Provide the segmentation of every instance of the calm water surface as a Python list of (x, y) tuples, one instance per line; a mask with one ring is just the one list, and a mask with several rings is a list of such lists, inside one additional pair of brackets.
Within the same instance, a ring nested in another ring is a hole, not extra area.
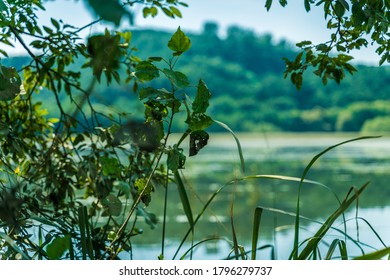
[[(345, 215), (345, 221), (337, 220), (322, 246), (325, 255), (329, 244), (336, 238), (345, 238), (338, 230), (342, 230), (346, 227), (348, 235), (358, 243), (347, 240), (349, 255), (357, 255), (390, 245), (390, 137), (357, 141), (338, 147), (322, 156), (314, 165), (306, 178), (320, 182), (327, 188), (314, 185), (304, 184), (301, 194), (300, 210), (304, 218), (301, 224), (300, 240), (303, 241), (314, 234), (321, 224), (337, 207), (339, 202), (351, 191), (369, 182), (369, 186), (357, 203), (353, 205)], [(193, 254), (193, 259), (224, 259), (230, 254), (232, 236), (231, 213), (239, 244), (247, 251), (251, 248), (253, 217), (256, 207), (263, 207), (258, 246), (270, 245), (275, 248), (274, 254), (277, 259), (287, 259), (291, 251), (293, 240), (294, 217), (287, 213), (293, 214), (296, 210), (298, 182), (281, 180), (255, 179), (228, 185), (218, 194), (197, 224), (194, 235), (195, 243), (202, 240), (214, 239), (197, 246)], [(248, 175), (273, 174), (300, 178), (305, 167), (315, 155), (330, 146), (359, 136), (360, 135), (316, 134), (252, 134), (238, 135), (242, 146), (246, 167), (245, 174), (242, 173), (236, 144), (232, 136), (224, 135), (212, 135), (208, 146), (193, 158), (187, 158), (187, 164), (183, 174), (195, 216), (200, 212), (203, 206), (217, 189), (233, 179)], [(142, 236), (134, 238), (134, 250), (132, 259), (156, 259), (161, 252), (161, 239), (164, 193), (157, 189), (153, 197), (153, 202), (146, 210), (155, 214), (160, 221), (153, 230), (145, 223)], [(189, 227), (174, 185), (171, 185), (169, 195), (167, 230), (167, 241), (165, 247), (165, 258), (169, 259), (173, 257), (179, 244)], [(267, 259), (271, 258), (271, 248), (258, 252), (258, 258)], [(180, 258), (191, 245), (187, 242), (176, 256)]]

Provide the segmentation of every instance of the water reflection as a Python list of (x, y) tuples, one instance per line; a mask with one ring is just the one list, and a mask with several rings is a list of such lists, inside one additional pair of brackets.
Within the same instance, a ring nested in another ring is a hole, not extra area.
[[(385, 137), (351, 143), (337, 148), (323, 156), (313, 167), (308, 174), (308, 178), (323, 183), (328, 188), (304, 184), (301, 199), (301, 214), (309, 219), (302, 223), (301, 241), (316, 232), (320, 225), (309, 220), (321, 222), (336, 209), (339, 203), (352, 188), (358, 188), (369, 181), (369, 186), (359, 201), (358, 213), (353, 205), (346, 218), (348, 234), (355, 239), (378, 249), (384, 246), (363, 219), (356, 219), (356, 215), (367, 220), (378, 233), (385, 244), (389, 244), (390, 229), (388, 222), (390, 215), (390, 152), (390, 139)], [(287, 259), (292, 248), (294, 218), (285, 213), (295, 213), (298, 183), (278, 180), (262, 180), (244, 181), (227, 186), (216, 197), (197, 224), (194, 236), (195, 241), (211, 238), (221, 239), (204, 243), (195, 249), (193, 257), (197, 259), (222, 259), (228, 257), (231, 246), (226, 240), (232, 240), (231, 218), (230, 213), (233, 202), (233, 220), (239, 242), (249, 251), (252, 235), (253, 215), (256, 207), (260, 206), (267, 210), (262, 215), (259, 246), (270, 245), (275, 246), (275, 256), (279, 259)], [(349, 139), (354, 136), (332, 135), (289, 135), (261, 136), (245, 135), (240, 137), (246, 161), (246, 175), (261, 174), (275, 174), (300, 177), (305, 167), (313, 157), (327, 147)], [(210, 143), (197, 157), (187, 160), (187, 168), (184, 172), (186, 184), (195, 216), (199, 213), (212, 194), (219, 188), (232, 179), (241, 176), (238, 155), (234, 140), (227, 135), (212, 137)], [(167, 230), (168, 241), (165, 254), (167, 259), (172, 258), (179, 244), (189, 227), (180, 203), (176, 188), (171, 185), (169, 195)], [(161, 252), (161, 224), (152, 230), (145, 224), (143, 236), (134, 238), (134, 249), (132, 259), (155, 259)], [(158, 189), (153, 197), (154, 202), (148, 210), (161, 217), (163, 206), (163, 191)], [(350, 255), (357, 255), (374, 250), (365, 245), (360, 248), (348, 240)], [(268, 248), (258, 253), (258, 258), (270, 259), (272, 250)], [(329, 243), (335, 238), (343, 238), (337, 230), (329, 232)], [(343, 230), (343, 220), (334, 225)], [(190, 247), (190, 243), (185, 245), (182, 254)], [(271, 211), (276, 208), (283, 213)]]

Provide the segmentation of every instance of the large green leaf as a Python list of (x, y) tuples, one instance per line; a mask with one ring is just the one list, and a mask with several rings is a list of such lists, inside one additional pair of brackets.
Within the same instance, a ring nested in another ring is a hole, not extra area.
[(6, 101), (14, 99), (21, 91), (21, 86), (22, 84), (21, 79), (15, 68), (11, 67), (0, 66), (0, 101)]
[(168, 152), (167, 163), (167, 167), (174, 172), (178, 170), (179, 169), (183, 169), (185, 165), (186, 158), (184, 154), (183, 153), (183, 149), (179, 148), (175, 145), (174, 145), (173, 149), (169, 150)]
[(207, 115), (203, 113), (193, 113), (190, 118), (186, 121), (188, 124), (190, 130), (195, 131), (199, 131), (204, 130), (213, 124), (213, 120)]
[(88, 4), (92, 8), (94, 12), (104, 20), (112, 22), (117, 26), (119, 25), (121, 20), (124, 15), (129, 15), (130, 17), (130, 21), (132, 24), (132, 16), (129, 12), (125, 10), (123, 5), (116, 0), (87, 0)]
[(135, 73), (136, 77), (144, 81), (150, 81), (158, 77), (159, 77), (159, 71), (157, 67), (155, 65), (148, 61), (142, 61), (136, 66)]
[(93, 73), (96, 77), (99, 82), (103, 71), (106, 75), (110, 75), (119, 67), (120, 49), (119, 43), (120, 41), (120, 36), (118, 35), (111, 36), (109, 33), (102, 35), (96, 35), (88, 38), (88, 51), (91, 57), (91, 60), (89, 64), (93, 69)]
[(174, 56), (178, 56), (182, 54), (184, 52), (188, 50), (191, 46), (191, 42), (189, 38), (190, 37), (187, 37), (183, 31), (182, 32), (179, 26), (176, 32), (175, 32), (168, 43), (168, 47), (173, 51), (174, 51)]
[(70, 237), (71, 236), (68, 235), (61, 237), (56, 237), (47, 247), (46, 252), (50, 260), (56, 260), (60, 258), (67, 250), (69, 250), (70, 241)]
[(209, 137), (209, 134), (206, 132), (202, 130), (200, 131), (193, 131), (190, 135), (190, 148), (189, 155), (192, 156), (196, 155), (201, 149), (207, 145)]
[(110, 194), (102, 200), (102, 202), (104, 209), (103, 216), (119, 216), (121, 212), (122, 208), (122, 203), (119, 199), (119, 198), (114, 195)]
[(211, 97), (211, 93), (207, 87), (203, 80), (200, 80), (197, 87), (197, 93), (194, 101), (192, 105), (192, 106), (194, 113), (205, 113), (209, 105), (209, 100)]
[(107, 176), (114, 175), (118, 174), (120, 172), (120, 168), (118, 160), (116, 158), (102, 157), (100, 160), (102, 166), (103, 174), (103, 175)]
[(178, 88), (180, 89), (183, 88), (188, 87), (190, 84), (189, 80), (187, 76), (181, 72), (177, 71), (173, 71), (169, 69), (164, 69), (163, 72), (171, 82), (173, 84)]

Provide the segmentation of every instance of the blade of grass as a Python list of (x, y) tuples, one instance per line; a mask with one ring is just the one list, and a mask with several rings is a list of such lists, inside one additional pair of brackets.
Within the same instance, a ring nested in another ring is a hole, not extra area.
[(10, 246), (13, 250), (21, 255), (23, 259), (28, 260), (32, 259), (20, 249), (17, 245), (12, 238), (11, 238), (6, 234), (2, 232), (0, 232), (0, 238), (1, 238), (10, 245)]
[[(336, 231), (343, 235), (346, 239), (351, 241), (352, 242), (359, 248), (362, 253), (363, 254), (364, 254), (364, 250), (363, 249), (360, 245), (361, 242), (358, 242), (355, 240), (349, 235), (343, 231), (337, 228), (332, 226), (331, 229)], [(296, 216), (296, 213), (290, 212), (284, 210), (267, 207), (261, 206), (262, 209), (266, 211), (274, 212), (275, 213), (289, 216), (294, 217)], [(317, 221), (304, 216), (300, 215), (300, 219), (303, 219), (313, 223), (321, 224), (322, 226), (323, 222)], [(303, 245), (305, 243), (311, 239), (309, 238), (308, 238), (298, 245), (297, 249)], [(292, 251), (290, 258), (295, 252), (296, 251)], [(362, 244), (366, 246), (368, 245), (364, 244)], [(343, 243), (345, 243), (344, 240)]]
[[(262, 246), (257, 248), (254, 250), (258, 251), (270, 248), (271, 250), (271, 260), (275, 260), (275, 249), (273, 245), (264, 245)], [(241, 253), (243, 254), (241, 255), (246, 255), (252, 252), (250, 251), (245, 251)], [(235, 258), (235, 256), (231, 256), (233, 257), (228, 257), (224, 260), (231, 260)]]
[(84, 219), (86, 223), (86, 230), (87, 248), (87, 252), (90, 259), (91, 260), (95, 259), (94, 258), (93, 248), (91, 232), (92, 231), (89, 221), (88, 223), (88, 218), (87, 207), (84, 206), (83, 209), (84, 214)]
[[(284, 176), (276, 175), (256, 175), (252, 176), (248, 176), (237, 179), (232, 180), (222, 186), (213, 193), (207, 201), (198, 215), (195, 219), (193, 225), (189, 229), (184, 236), (175, 253), (173, 257), (173, 259), (175, 259), (181, 248), (189, 235), (192, 231), (193, 228), (202, 216), (208, 207), (215, 198), (224, 188), (229, 186), (234, 185), (238, 182), (251, 179), (271, 179), (275, 180), (296, 181), (301, 181), (301, 178), (295, 177)], [(327, 188), (326, 186), (318, 182), (304, 179), (303, 182), (304, 183), (319, 185)]]
[[(189, 223), (192, 235), (192, 238), (194, 237), (194, 228), (195, 224), (193, 218), (192, 210), (191, 209), (191, 205), (189, 201), (187, 193), (182, 179), (180, 175), (178, 170), (176, 170), (175, 172), (174, 170), (174, 175), (177, 187), (178, 187), (178, 191), (182, 204), (185, 214)], [(191, 259), (192, 257), (192, 252), (191, 254)], [(192, 244), (193, 244), (193, 240), (192, 240)]]
[(234, 138), (236, 142), (237, 147), (240, 159), (242, 171), (243, 174), (245, 174), (245, 163), (243, 155), (242, 148), (240, 142), (238, 138), (230, 127), (224, 123), (216, 120), (213, 120), (214, 122), (225, 129), (231, 133)]
[(386, 245), (380, 236), (370, 223), (365, 219), (361, 217), (356, 218), (359, 219), (365, 222), (369, 227), (374, 234), (384, 247), (386, 247)]
[(385, 248), (381, 250), (380, 250), (367, 254), (354, 258), (354, 260), (379, 260), (383, 258), (388, 255), (390, 255), (390, 248)]
[(344, 260), (348, 260), (348, 254), (347, 249), (346, 242), (342, 240), (340, 240), (339, 244), (338, 244), (340, 252), (341, 259)]
[(325, 257), (326, 260), (331, 260), (336, 249), (339, 245), (340, 240), (338, 239), (334, 239), (329, 247), (328, 251)]
[(82, 259), (85, 260), (87, 259), (87, 249), (86, 230), (86, 223), (84, 213), (84, 207), (86, 206), (80, 206), (78, 209), (78, 216), (80, 232), (81, 249), (82, 255)]
[(207, 242), (221, 240), (228, 242), (230, 245), (230, 243), (227, 239), (219, 237), (211, 237), (213, 238), (208, 238), (200, 241), (191, 246), (180, 258), (180, 260), (184, 260), (187, 255), (191, 252), (197, 247), (202, 244)]
[(178, 171), (175, 171), (174, 174), (176, 184), (178, 188), (178, 191), (185, 214), (192, 229), (193, 229), (194, 223), (193, 216), (192, 212), (191, 207), (185, 187), (181, 177)]
[[(313, 157), (311, 161), (309, 163), (305, 168), (301, 177), (301, 181), (299, 185), (298, 191), (297, 202), (296, 211), (297, 213), (295, 222), (294, 237), (294, 247), (297, 248), (299, 240), (299, 226), (300, 204), (300, 195), (302, 184), (311, 168), (318, 159), (325, 154), (335, 148), (352, 142), (369, 139), (379, 138), (382, 136), (365, 136), (361, 137), (355, 138), (348, 140), (347, 140), (329, 147), (325, 149)], [(295, 254), (293, 255), (293, 259), (299, 258), (298, 257), (298, 250), (294, 250)]]
[[(43, 259), (42, 256), (42, 252), (41, 254), (44, 245), (43, 244), (43, 237), (42, 228), (41, 224), (38, 228), (38, 245), (39, 247), (37, 252), (38, 254), (38, 260), (42, 260)], [(34, 256), (31, 258), (34, 259)]]
[(256, 260), (256, 256), (257, 250), (256, 251), (257, 245), (261, 218), (263, 211), (264, 210), (260, 207), (256, 207), (254, 215), (253, 227), (252, 244), (252, 249), (251, 258), (252, 260)]
[(360, 189), (356, 190), (350, 198), (346, 198), (342, 203), (340, 207), (332, 214), (331, 214), (325, 222), (315, 234), (311, 239), (306, 246), (302, 251), (297, 258), (298, 259), (307, 259), (311, 252), (312, 253), (314, 248), (317, 248), (318, 243), (319, 243), (331, 227), (331, 226), (337, 218), (345, 212), (349, 207), (360, 195), (366, 188), (368, 185), (368, 183), (364, 184)]
[(75, 256), (73, 246), (72, 238), (69, 238), (69, 256), (70, 260), (75, 260)]
[(168, 196), (168, 184), (169, 176), (168, 172), (167, 172), (164, 185), (164, 205), (163, 216), (162, 235), (161, 253), (161, 257), (164, 258), (165, 252), (166, 230), (167, 218), (167, 214)]
[(235, 259), (238, 260), (239, 256), (239, 247), (237, 239), (237, 237), (234, 224), (234, 217), (233, 213), (234, 207), (234, 203), (232, 199), (230, 210), (230, 222), (232, 230), (233, 246), (234, 251), (235, 255)]

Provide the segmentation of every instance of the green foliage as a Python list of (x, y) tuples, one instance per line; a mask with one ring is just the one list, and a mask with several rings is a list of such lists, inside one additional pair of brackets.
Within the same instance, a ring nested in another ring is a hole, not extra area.
[(390, 117), (388, 116), (384, 116), (382, 117), (376, 117), (365, 121), (363, 126), (361, 129), (362, 132), (367, 133), (386, 133), (390, 131)]
[(97, 15), (99, 15), (102, 19), (113, 23), (117, 26), (119, 26), (121, 21), (122, 17), (128, 14), (132, 22), (132, 16), (129, 12), (125, 10), (124, 6), (116, 0), (87, 0), (87, 1), (89, 5)]
[(355, 103), (351, 105), (344, 110), (340, 112), (337, 121), (336, 128), (341, 131), (359, 131), (363, 129), (363, 127), (367, 121), (377, 119), (375, 118), (388, 116), (390, 114), (389, 103), (390, 102), (386, 101), (379, 100), (374, 102), (363, 102)]
[(170, 41), (168, 43), (168, 47), (175, 52), (173, 54), (174, 56), (178, 56), (180, 55), (184, 52), (188, 50), (191, 46), (191, 42), (189, 38), (181, 31), (180, 26), (178, 29), (172, 37)]
[(67, 236), (61, 237), (57, 237), (47, 246), (46, 251), (49, 258), (49, 259), (54, 260), (60, 259), (65, 252), (69, 249), (70, 241), (70, 237), (68, 234)]
[[(302, 41), (296, 45), (303, 51), (298, 54), (294, 60), (285, 59), (286, 65), (285, 77), (290, 76), (292, 82), (298, 89), (302, 87), (303, 73), (308, 69), (313, 69), (314, 73), (321, 78), (325, 85), (329, 79), (334, 79), (338, 84), (345, 76), (345, 71), (352, 74), (357, 70), (348, 62), (354, 58), (348, 55), (349, 51), (358, 50), (369, 45), (376, 45), (376, 53), (381, 56), (379, 64), (381, 65), (386, 62), (390, 62), (390, 39), (388, 31), (390, 26), (389, 20), (390, 8), (390, 3), (384, 0), (374, 1), (356, 1), (348, 2), (344, 0), (305, 0), (304, 5), (307, 12), (311, 11), (311, 6), (322, 7), (324, 12), (324, 16), (327, 21), (327, 28), (332, 31), (329, 41), (322, 43), (314, 44), (310, 41)], [(267, 0), (265, 6), (268, 11), (271, 7), (273, 0)], [(288, 1), (280, 1), (282, 6), (286, 5)]]
[(17, 95), (21, 93), (22, 89), (22, 84), (21, 79), (15, 68), (11, 67), (8, 67), (0, 66), (0, 100), (2, 101), (6, 101), (14, 99)]

